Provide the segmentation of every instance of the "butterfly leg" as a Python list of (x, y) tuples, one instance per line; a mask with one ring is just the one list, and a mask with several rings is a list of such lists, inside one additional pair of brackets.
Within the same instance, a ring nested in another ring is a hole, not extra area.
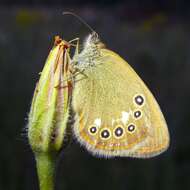
[[(66, 81), (71, 84), (72, 87), (73, 85), (73, 83), (76, 82), (80, 81), (88, 77), (84, 72), (85, 69), (81, 70), (75, 70), (73, 74), (72, 72), (74, 71), (72, 69), (71, 74), (68, 78), (67, 78), (62, 81), (61, 83), (64, 83)], [(80, 74), (84, 76), (84, 77), (80, 79), (76, 80), (75, 81), (75, 77), (79, 75)], [(68, 85), (63, 85), (61, 84), (57, 87), (64, 88), (68, 87)]]
[[(75, 38), (75, 39), (69, 41), (69, 44), (74, 47), (75, 47), (75, 52), (73, 57), (78, 56), (79, 52), (79, 41), (80, 39), (79, 38)], [(76, 42), (76, 44), (75, 44), (72, 42)]]

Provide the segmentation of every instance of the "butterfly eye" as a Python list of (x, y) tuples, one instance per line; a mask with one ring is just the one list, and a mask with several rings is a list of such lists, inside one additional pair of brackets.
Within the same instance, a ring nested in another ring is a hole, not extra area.
[(110, 138), (111, 136), (111, 134), (109, 130), (107, 129), (103, 129), (100, 134), (101, 138), (106, 140)]
[(134, 124), (130, 124), (128, 127), (128, 131), (130, 132), (134, 132), (135, 128), (135, 125)]
[(97, 127), (94, 125), (93, 125), (89, 127), (89, 132), (91, 135), (95, 135), (97, 132)]
[(134, 99), (135, 103), (140, 106), (142, 106), (144, 102), (144, 97), (141, 95), (136, 95)]
[(140, 110), (138, 110), (134, 112), (134, 118), (136, 118), (136, 119), (141, 117), (142, 114)]
[(123, 137), (124, 133), (124, 131), (123, 127), (119, 125), (120, 126), (117, 126), (114, 130), (114, 134), (115, 138), (119, 138)]

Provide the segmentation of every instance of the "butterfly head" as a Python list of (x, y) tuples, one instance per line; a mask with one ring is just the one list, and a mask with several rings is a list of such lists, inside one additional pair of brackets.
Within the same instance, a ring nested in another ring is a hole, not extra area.
[(103, 43), (101, 42), (99, 37), (97, 33), (95, 31), (93, 32), (89, 35), (88, 36), (85, 41), (84, 46), (84, 47), (88, 47), (101, 48), (105, 47)]
[(97, 65), (98, 61), (101, 56), (101, 50), (104, 46), (102, 42), (100, 40), (97, 33), (96, 32), (92, 32), (86, 39), (83, 46), (83, 50), (73, 58), (73, 63), (74, 61), (79, 69), (84, 69), (89, 68), (93, 66)]

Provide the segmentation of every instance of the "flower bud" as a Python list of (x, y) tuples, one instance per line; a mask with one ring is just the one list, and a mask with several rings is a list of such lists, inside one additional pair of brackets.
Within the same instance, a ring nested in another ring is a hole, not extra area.
[(28, 130), (28, 134), (29, 142), (32, 148), (35, 153), (39, 153), (58, 152), (62, 147), (64, 137), (68, 120), (69, 114), (69, 108), (71, 96), (71, 92), (72, 88), (70, 78), (71, 80), (69, 69), (70, 58), (68, 53), (69, 49), (69, 44), (61, 39), (57, 36), (55, 40), (54, 46), (50, 52), (40, 76), (40, 78), (36, 86), (34, 93), (30, 111), (29, 116)]

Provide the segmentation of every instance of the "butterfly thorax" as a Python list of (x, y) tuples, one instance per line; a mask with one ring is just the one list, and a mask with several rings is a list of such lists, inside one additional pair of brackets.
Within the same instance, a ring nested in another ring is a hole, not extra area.
[(104, 47), (103, 43), (101, 43), (96, 33), (91, 33), (87, 38), (84, 44), (84, 47), (82, 51), (78, 54), (74, 56), (73, 61), (76, 65), (75, 66), (80, 69), (86, 69), (94, 66), (100, 63), (100, 58), (102, 57), (101, 52), (101, 48)]

